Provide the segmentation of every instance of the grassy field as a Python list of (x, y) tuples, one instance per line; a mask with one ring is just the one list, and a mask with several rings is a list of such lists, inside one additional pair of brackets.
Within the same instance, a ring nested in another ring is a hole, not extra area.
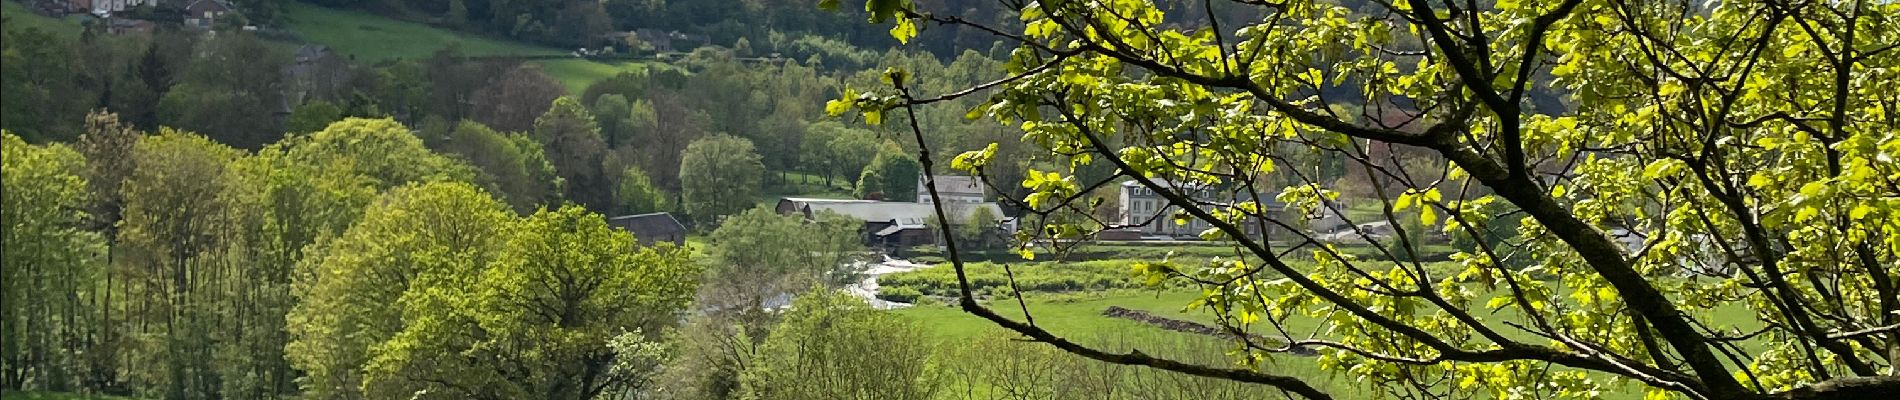
[[(290, 1), (285, 6), (288, 21), (287, 26), (308, 42), (322, 44), (361, 63), (370, 64), (389, 60), (425, 58), (453, 43), (458, 43), (463, 53), (469, 56), (554, 56), (569, 54), (567, 50), (443, 29), (425, 24), (396, 20), (359, 11), (334, 9)], [(580, 59), (533, 60), (572, 94), (578, 94), (594, 82), (628, 71), (643, 71), (653, 63), (643, 62), (602, 62)]]
[[(1218, 338), (1167, 331), (1149, 325), (1101, 315), (1109, 305), (1144, 311), (1163, 317), (1191, 321), (1212, 326), (1217, 324), (1215, 315), (1208, 309), (1186, 310), (1184, 306), (1198, 297), (1199, 293), (1193, 289), (1174, 288), (1161, 290), (1116, 290), (1054, 294), (1032, 293), (1026, 297), (1027, 306), (1036, 324), (1056, 334), (1086, 344), (1124, 351), (1113, 335), (1156, 335), (1233, 345)], [(990, 335), (1006, 334), (1003, 328), (954, 307), (928, 303), (892, 312), (923, 322), (937, 339), (947, 343), (964, 343)], [(1333, 393), (1359, 393), (1362, 389), (1355, 382), (1317, 369), (1306, 357), (1278, 357), (1270, 367), (1269, 372), (1302, 377)], [(1748, 308), (1734, 304), (1712, 309), (1686, 310), (1699, 319), (1719, 328), (1737, 328), (1747, 332), (1760, 327)], [(1326, 337), (1324, 320), (1297, 314), (1285, 321), (1286, 328), (1295, 336), (1314, 334)], [(999, 298), (986, 303), (990, 308), (1017, 321), (1023, 321), (1023, 311), (1013, 298)], [(1602, 398), (1619, 399), (1642, 398), (1644, 388), (1628, 384), (1611, 388)], [(1530, 343), (1545, 343), (1542, 338), (1493, 322), (1492, 326), (1508, 337)], [(1497, 314), (1474, 308), (1473, 313), (1488, 321), (1511, 321), (1521, 323), (1521, 317), (1511, 313)], [(1480, 305), (1492, 297), (1504, 295), (1506, 289), (1501, 288), (1477, 295), (1475, 302)], [(1554, 282), (1546, 282), (1559, 288), (1552, 298), (1568, 300), (1571, 291)], [(1757, 352), (1770, 344), (1758, 340), (1741, 344), (1746, 349)], [(1254, 329), (1273, 329), (1263, 323)]]
[(0, 0), (0, 15), (6, 19), (6, 28), (36, 28), (48, 31), (67, 38), (76, 38), (84, 30), (78, 19), (74, 17), (55, 18), (45, 16), (35, 13), (19, 3), (9, 0)]
[(509, 55), (520, 56), (565, 54), (556, 49), (506, 40), (485, 38), (438, 28), (423, 24), (396, 20), (357, 11), (332, 9), (298, 2), (285, 2), (287, 28), (297, 32), (304, 40), (325, 45), (342, 54), (353, 57), (360, 62), (372, 63), (401, 58), (423, 58), (450, 44), (459, 42), (463, 53), (472, 56), (488, 56)]
[(847, 199), (854, 198), (849, 187), (850, 183), (843, 178), (834, 178), (831, 186), (826, 186), (821, 177), (799, 172), (792, 172), (787, 174), (787, 181), (776, 184), (768, 184), (760, 193), (756, 201), (760, 205), (771, 207), (775, 206), (780, 199), (787, 197), (821, 198), (836, 199)]
[(581, 59), (564, 59), (562, 60), (538, 60), (533, 62), (539, 64), (544, 71), (555, 78), (571, 94), (580, 94), (592, 83), (617, 75), (623, 72), (644, 72), (654, 63), (645, 62), (623, 61), (611, 63)]
[[(1214, 318), (1202, 312), (1183, 311), (1181, 306), (1192, 300), (1196, 293), (1188, 291), (1151, 291), (1117, 290), (1069, 295), (1031, 295), (1027, 302), (1035, 324), (1055, 334), (1089, 346), (1120, 352), (1138, 349), (1146, 353), (1214, 362), (1224, 359), (1222, 354), (1231, 344), (1225, 340), (1202, 335), (1169, 331), (1147, 324), (1101, 315), (1109, 305), (1144, 311), (1168, 318), (1208, 322)], [(922, 305), (893, 311), (926, 324), (933, 336), (946, 346), (957, 346), (994, 335), (1007, 335), (1003, 328), (952, 306), (938, 305)], [(1360, 393), (1349, 381), (1318, 369), (1308, 358), (1288, 355), (1273, 358), (1261, 369), (1266, 372), (1300, 377), (1331, 393), (1342, 394)], [(987, 305), (1000, 314), (1019, 321), (1024, 320), (1020, 305), (1011, 300), (991, 302)], [(1203, 349), (1201, 354), (1167, 354), (1181, 351), (1183, 347)], [(953, 393), (947, 398), (962, 398)], [(1022, 346), (1038, 346), (1022, 342)]]

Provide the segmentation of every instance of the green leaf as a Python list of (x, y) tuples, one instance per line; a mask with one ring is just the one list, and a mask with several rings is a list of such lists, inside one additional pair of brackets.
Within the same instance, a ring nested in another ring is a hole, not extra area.
[(1855, 219), (1862, 219), (1866, 217), (1875, 210), (1875, 209), (1867, 204), (1857, 204), (1850, 212), (1850, 218)]
[(894, 38), (900, 41), (900, 44), (908, 44), (909, 40), (917, 36), (919, 31), (917, 26), (913, 20), (906, 18), (899, 20), (889, 31), (890, 35)]

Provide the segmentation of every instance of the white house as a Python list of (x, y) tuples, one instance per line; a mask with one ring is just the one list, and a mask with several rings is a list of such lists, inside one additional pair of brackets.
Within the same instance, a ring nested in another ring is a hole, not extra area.
[(96, 15), (108, 15), (111, 13), (125, 11), (126, 9), (145, 5), (157, 5), (157, 0), (91, 0), (87, 1), (74, 1), (76, 6), (81, 5), (85, 3), (83, 8), (89, 8), (91, 12)]
[[(1122, 207), (1118, 223), (1145, 236), (1163, 236), (1177, 238), (1196, 237), (1213, 226), (1202, 220), (1190, 217), (1185, 225), (1175, 224), (1173, 216), (1178, 207), (1174, 207), (1168, 200), (1136, 181), (1130, 180), (1120, 184), (1119, 200)], [(1157, 183), (1173, 192), (1185, 194), (1189, 199), (1205, 208), (1234, 204), (1233, 194), (1212, 186), (1193, 183), (1184, 183), (1156, 179)], [(1264, 195), (1261, 200), (1264, 213), (1272, 220), (1295, 226), (1305, 225), (1306, 217), (1286, 215), (1286, 207), (1281, 203)], [(1260, 223), (1244, 223), (1238, 225), (1250, 236), (1259, 236)], [(1267, 223), (1269, 233), (1285, 230), (1277, 224)], [(1276, 234), (1276, 239), (1285, 239), (1289, 235)]]
[[(987, 192), (986, 187), (979, 178), (968, 176), (953, 176), (937, 175), (935, 179), (936, 188), (939, 196), (948, 204), (975, 204), (984, 203)], [(920, 176), (917, 185), (917, 202), (930, 205), (933, 201), (925, 179)]]

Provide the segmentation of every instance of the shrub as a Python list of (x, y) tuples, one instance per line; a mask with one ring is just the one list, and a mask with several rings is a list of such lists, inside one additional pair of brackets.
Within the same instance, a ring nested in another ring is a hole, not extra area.
[(919, 299), (923, 297), (923, 293), (914, 287), (906, 286), (880, 290), (876, 297), (882, 300), (894, 302), (907, 303), (916, 303)]

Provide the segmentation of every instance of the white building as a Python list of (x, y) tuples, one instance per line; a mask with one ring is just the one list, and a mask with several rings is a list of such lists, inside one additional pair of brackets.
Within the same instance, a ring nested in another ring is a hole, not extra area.
[[(968, 176), (946, 176), (940, 175), (935, 177), (936, 188), (939, 196), (948, 204), (975, 204), (984, 203), (987, 193), (986, 187), (979, 178)], [(933, 202), (929, 189), (924, 178), (920, 176), (916, 187), (918, 203), (929, 204)]]
[[(1198, 218), (1189, 217), (1186, 225), (1175, 223), (1173, 216), (1178, 207), (1173, 206), (1168, 200), (1136, 181), (1130, 180), (1120, 184), (1120, 224), (1145, 236), (1163, 236), (1177, 238), (1194, 238), (1213, 226)], [(1157, 183), (1175, 192), (1184, 194), (1204, 209), (1233, 204), (1233, 194), (1210, 186), (1192, 183), (1182, 183), (1156, 179)], [(1305, 225), (1305, 218), (1286, 218), (1284, 205), (1263, 194), (1261, 200), (1265, 214), (1271, 216), (1271, 220), (1298, 226)], [(1248, 235), (1258, 237), (1261, 224), (1249, 222), (1239, 225)], [(1285, 230), (1276, 223), (1267, 222), (1268, 232), (1276, 232)], [(1290, 239), (1290, 234), (1276, 235), (1275, 239)]]
[(96, 15), (108, 15), (115, 12), (121, 12), (127, 9), (145, 5), (157, 6), (158, 0), (90, 0), (90, 8), (92, 13)]

